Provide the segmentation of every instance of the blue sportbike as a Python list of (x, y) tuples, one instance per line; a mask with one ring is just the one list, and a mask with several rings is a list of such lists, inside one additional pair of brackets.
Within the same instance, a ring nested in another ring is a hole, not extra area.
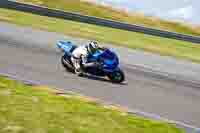
[[(93, 75), (103, 77), (108, 77), (112, 82), (116, 83), (120, 83), (124, 81), (125, 80), (125, 76), (123, 71), (120, 69), (119, 64), (119, 60), (118, 56), (114, 52), (107, 48), (103, 50), (99, 50), (95, 53), (94, 54), (89, 56), (88, 58), (88, 62), (96, 62), (99, 64), (98, 67), (92, 66), (94, 67), (89, 67), (85, 68), (83, 67), (84, 72)], [(64, 52), (64, 54), (61, 59), (61, 62), (64, 67), (67, 71), (72, 72), (74, 72), (75, 69), (71, 60), (71, 58), (73, 50), (77, 48), (77, 46), (67, 42), (68, 41), (58, 41), (56, 45), (60, 49)]]

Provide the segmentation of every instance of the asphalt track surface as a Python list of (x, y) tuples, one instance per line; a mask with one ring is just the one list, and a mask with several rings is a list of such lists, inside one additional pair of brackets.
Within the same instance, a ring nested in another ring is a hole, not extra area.
[[(35, 39), (29, 40), (26, 39), (22, 36), (28, 33), (24, 32), (20, 32), (12, 31), (16, 36), (16, 38), (6, 35), (1, 29), (0, 38), (0, 73), (3, 73), (16, 76), (22, 79), (26, 79), (38, 82), (39, 83), (66, 90), (67, 91), (71, 91), (94, 97), (110, 103), (121, 105), (130, 109), (135, 109), (155, 114), (173, 120), (200, 127), (200, 84), (186, 80), (175, 78), (150, 71), (143, 68), (135, 67), (125, 64), (122, 58), (122, 67), (126, 74), (126, 83), (122, 84), (113, 84), (107, 81), (107, 80), (89, 77), (78, 77), (65, 71), (60, 64), (61, 53), (57, 51), (53, 45), (45, 42), (43, 36), (40, 39), (40, 31), (29, 30), (29, 32), (35, 33), (37, 37), (32, 37)], [(45, 33), (46, 37), (45, 40), (59, 39), (63, 36), (56, 38), (54, 33)], [(82, 40), (76, 39), (77, 43), (81, 43)]]

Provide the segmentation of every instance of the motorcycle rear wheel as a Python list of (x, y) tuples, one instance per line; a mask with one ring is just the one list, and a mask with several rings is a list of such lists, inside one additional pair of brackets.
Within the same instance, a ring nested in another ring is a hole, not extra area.
[(73, 66), (69, 60), (66, 56), (62, 56), (61, 59), (61, 63), (64, 68), (69, 72), (70, 72), (74, 73), (75, 71)]

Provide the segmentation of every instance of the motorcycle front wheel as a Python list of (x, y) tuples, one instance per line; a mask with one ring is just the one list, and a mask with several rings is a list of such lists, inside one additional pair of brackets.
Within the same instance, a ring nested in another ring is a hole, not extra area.
[(110, 80), (115, 83), (120, 83), (124, 81), (125, 80), (125, 76), (123, 71), (119, 69), (118, 71), (113, 71), (115, 72), (110, 73), (107, 75)]

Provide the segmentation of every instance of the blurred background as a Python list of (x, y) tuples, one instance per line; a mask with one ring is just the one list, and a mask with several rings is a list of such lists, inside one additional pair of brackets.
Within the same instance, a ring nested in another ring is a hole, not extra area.
[(96, 2), (96, 3), (104, 5), (108, 5), (113, 7), (116, 8), (123, 9), (129, 12), (134, 11), (138, 12), (143, 13), (148, 16), (156, 16), (161, 18), (164, 19), (176, 21), (186, 22), (192, 24), (196, 24), (200, 25), (200, 19), (199, 15), (200, 11), (200, 1), (196, 0), (169, 0), (165, 1), (157, 0), (132, 0), (86, 0), (89, 1)]

